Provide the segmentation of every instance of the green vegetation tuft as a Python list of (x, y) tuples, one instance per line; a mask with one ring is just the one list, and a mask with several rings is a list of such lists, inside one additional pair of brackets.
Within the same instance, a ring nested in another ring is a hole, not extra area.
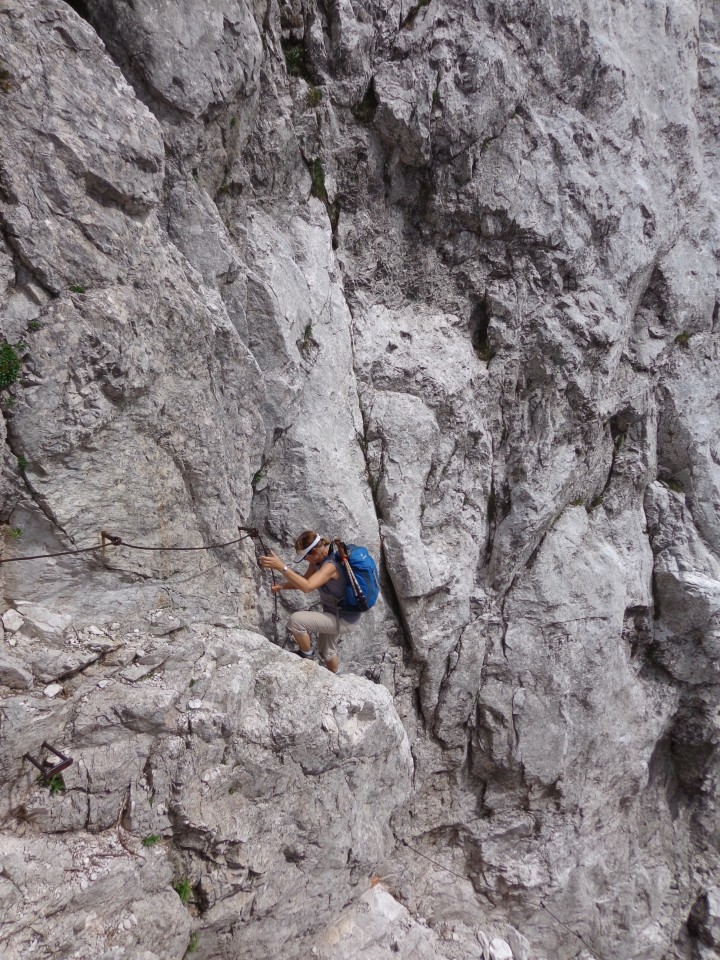
[(173, 884), (173, 888), (178, 895), (184, 905), (188, 905), (192, 891), (190, 880), (186, 877), (185, 877)]
[(686, 331), (683, 331), (677, 335), (674, 339), (674, 343), (682, 347), (687, 347), (692, 334)]
[(32, 332), (36, 332), (42, 328), (42, 324), (39, 320), (35, 319), (28, 322), (28, 330)]
[(151, 847), (155, 845), (160, 842), (162, 836), (155, 834), (150, 834), (143, 838), (142, 843), (143, 847)]
[(190, 938), (187, 948), (186, 953), (190, 954), (194, 953), (197, 948), (199, 937), (198, 931), (193, 931)]
[(287, 70), (290, 75), (298, 77), (300, 76), (307, 77), (308, 73), (307, 68), (307, 52), (303, 43), (289, 43), (284, 46), (284, 53), (286, 62)]
[(21, 471), (27, 468), (28, 462), (25, 456), (21, 455), (17, 457), (17, 461), (18, 467)]
[(22, 361), (15, 349), (21, 345), (13, 346), (5, 340), (0, 346), (0, 389), (7, 389), (15, 383), (22, 366)]
[(681, 482), (674, 478), (670, 478), (662, 481), (668, 488), (674, 492), (681, 494), (684, 493), (684, 488)]
[(12, 89), (12, 76), (10, 72), (2, 61), (0, 61), (0, 92), (7, 93)]
[(23, 536), (23, 532), (21, 528), (17, 527), (12, 527), (9, 531), (10, 536), (14, 539), (19, 539)]
[(316, 107), (322, 102), (322, 92), (321, 88), (314, 85), (310, 85), (306, 94), (306, 102), (309, 107)]
[(81, 284), (70, 285), (70, 291), (74, 293), (80, 294), (84, 294), (86, 291), (86, 287)]
[(434, 89), (432, 96), (432, 106), (435, 108), (440, 108), (442, 103), (440, 94), (438, 89)]
[(313, 162), (310, 170), (311, 176), (311, 194), (321, 200), (323, 203), (328, 204), (328, 196), (325, 184), (325, 172), (320, 158), (316, 158)]
[(41, 782), (48, 787), (51, 795), (56, 795), (65, 792), (66, 789), (62, 775), (58, 773), (54, 775), (49, 779), (41, 778)]
[(362, 99), (352, 108), (352, 112), (356, 120), (364, 125), (369, 125), (373, 122), (378, 105), (378, 101), (375, 93), (374, 82), (371, 81)]

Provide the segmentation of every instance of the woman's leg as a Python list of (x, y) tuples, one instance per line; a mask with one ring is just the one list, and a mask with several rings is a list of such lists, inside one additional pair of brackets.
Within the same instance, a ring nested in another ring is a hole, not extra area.
[(337, 673), (339, 666), (339, 658), (336, 645), (337, 634), (320, 634), (318, 638), (318, 650), (324, 666), (333, 673)]

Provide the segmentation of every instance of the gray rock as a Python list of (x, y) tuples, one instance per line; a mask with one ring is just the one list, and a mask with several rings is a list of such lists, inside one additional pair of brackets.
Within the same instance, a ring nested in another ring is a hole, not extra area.
[(24, 668), (22, 661), (10, 656), (2, 650), (0, 653), (0, 684), (15, 689), (29, 689), (33, 684), (33, 676), (29, 671)]

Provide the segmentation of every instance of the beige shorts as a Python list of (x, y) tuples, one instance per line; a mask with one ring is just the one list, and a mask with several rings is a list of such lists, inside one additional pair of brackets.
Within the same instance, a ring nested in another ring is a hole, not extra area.
[(323, 660), (328, 661), (338, 656), (336, 641), (337, 636), (347, 634), (353, 627), (333, 613), (309, 611), (300, 611), (291, 615), (288, 621), (287, 628), (292, 634), (303, 633), (314, 633), (318, 635), (318, 651)]

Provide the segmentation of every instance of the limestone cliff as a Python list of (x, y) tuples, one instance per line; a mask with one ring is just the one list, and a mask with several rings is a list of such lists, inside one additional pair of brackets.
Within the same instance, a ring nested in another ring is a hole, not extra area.
[[(338, 678), (285, 652), (252, 540), (197, 553), (124, 548), (3, 565), (0, 833), (1, 946), (9, 958), (304, 958), (370, 960), (394, 954), (440, 960), (596, 957), (600, 960), (709, 960), (720, 948), (718, 794), (720, 775), (720, 483), (718, 157), (720, 10), (717, 0), (185, 0), (3, 0), (0, 6), (0, 403), (2, 411), (4, 559), (97, 546), (101, 529), (139, 546), (225, 544), (249, 526), (287, 559), (294, 535), (308, 527), (366, 545), (383, 561), (384, 599), (343, 644)], [(38, 756), (45, 740), (75, 759), (51, 791), (23, 754)]]

